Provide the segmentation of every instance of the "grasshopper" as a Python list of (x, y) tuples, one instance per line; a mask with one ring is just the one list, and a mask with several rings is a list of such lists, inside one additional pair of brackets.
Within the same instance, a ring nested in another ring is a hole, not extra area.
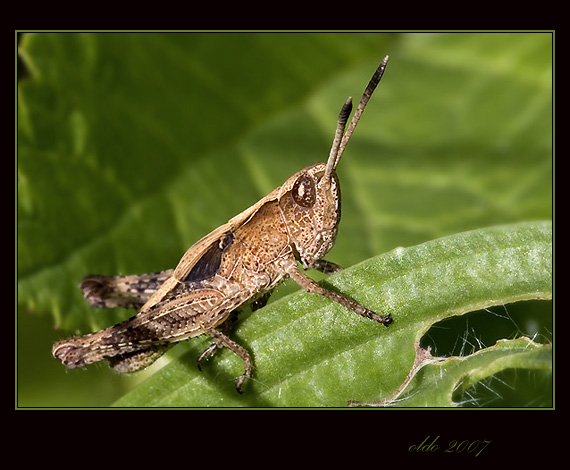
[(175, 269), (149, 274), (125, 276), (88, 276), (79, 284), (88, 303), (96, 307), (140, 308), (139, 312), (127, 320), (97, 332), (58, 341), (53, 346), (53, 355), (70, 369), (107, 359), (112, 368), (120, 372), (134, 372), (147, 367), (177, 342), (203, 334), (213, 337), (213, 343), (198, 357), (198, 367), (220, 348), (227, 347), (243, 360), (244, 372), (236, 381), (236, 390), (241, 393), (244, 381), (252, 376), (253, 366), (249, 352), (229, 337), (229, 328), (238, 309), (248, 304), (255, 310), (266, 303), (274, 287), (289, 277), (306, 291), (319, 294), (337, 302), (356, 313), (385, 325), (392, 323), (391, 315), (381, 316), (345, 296), (322, 287), (305, 274), (303, 270), (314, 269), (330, 274), (343, 270), (340, 266), (324, 260), (323, 256), (333, 247), (340, 218), (340, 191), (336, 168), (365, 107), (383, 75), (388, 59), (387, 55), (377, 69), (365, 90), (347, 129), (346, 125), (352, 109), (352, 98), (348, 98), (339, 113), (335, 135), (327, 163), (316, 163), (300, 171), (258, 202), (202, 238), (188, 249)]

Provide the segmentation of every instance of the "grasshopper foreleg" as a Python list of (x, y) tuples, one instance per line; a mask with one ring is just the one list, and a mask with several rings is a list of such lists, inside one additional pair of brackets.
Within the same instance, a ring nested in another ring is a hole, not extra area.
[(382, 316), (362, 306), (353, 300), (339, 293), (331, 291), (321, 286), (303, 272), (299, 270), (296, 263), (291, 263), (287, 268), (287, 272), (291, 278), (301, 287), (308, 292), (320, 294), (334, 301), (339, 303), (347, 308), (360, 315), (374, 320), (387, 326), (393, 321), (390, 315)]

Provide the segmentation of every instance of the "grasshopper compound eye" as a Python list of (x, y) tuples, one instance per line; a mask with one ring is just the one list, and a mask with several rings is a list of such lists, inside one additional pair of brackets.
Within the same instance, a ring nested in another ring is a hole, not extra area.
[(298, 177), (293, 187), (292, 193), (292, 197), (296, 204), (305, 208), (310, 208), (315, 204), (316, 200), (316, 191), (314, 182), (312, 177), (306, 174), (302, 174), (302, 175)]

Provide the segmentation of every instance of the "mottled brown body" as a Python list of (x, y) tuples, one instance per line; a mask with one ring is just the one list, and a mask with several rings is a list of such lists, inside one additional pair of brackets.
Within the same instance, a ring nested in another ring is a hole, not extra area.
[(236, 388), (240, 391), (244, 380), (251, 376), (253, 368), (249, 352), (229, 338), (228, 318), (242, 306), (251, 302), (253, 308), (264, 304), (273, 288), (289, 277), (306, 290), (326, 296), (359, 314), (387, 325), (392, 321), (391, 316), (380, 316), (344, 296), (321, 287), (299, 269), (298, 260), (304, 269), (317, 269), (327, 273), (337, 272), (342, 268), (321, 258), (334, 246), (340, 215), (340, 191), (335, 169), (348, 140), (372, 92), (380, 80), (387, 62), (386, 57), (373, 77), (345, 135), (344, 130), (351, 108), (351, 99), (347, 101), (341, 111), (334, 142), (328, 162), (311, 165), (293, 176), (263, 199), (206, 236), (189, 248), (175, 269), (159, 273), (120, 277), (90, 276), (82, 280), (81, 289), (92, 306), (140, 308), (139, 312), (128, 320), (98, 332), (57, 342), (53, 348), (53, 355), (71, 369), (105, 359), (119, 372), (132, 372), (146, 367), (177, 342), (202, 334), (210, 335), (215, 341), (199, 358), (199, 364), (221, 347), (226, 347), (238, 354), (244, 362), (245, 373), (237, 382)]

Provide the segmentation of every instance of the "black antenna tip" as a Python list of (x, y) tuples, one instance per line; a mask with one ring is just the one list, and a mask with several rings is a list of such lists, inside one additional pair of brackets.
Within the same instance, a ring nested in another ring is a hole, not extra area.
[(339, 119), (338, 117), (339, 122), (343, 122), (346, 123), (350, 114), (352, 110), (352, 97), (349, 97), (344, 104), (339, 114)]

